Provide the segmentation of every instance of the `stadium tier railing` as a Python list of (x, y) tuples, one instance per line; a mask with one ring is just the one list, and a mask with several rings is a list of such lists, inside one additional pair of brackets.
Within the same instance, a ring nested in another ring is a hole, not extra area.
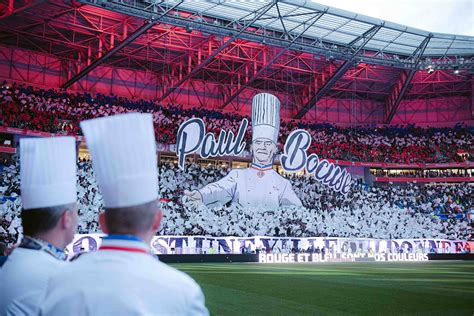
[(422, 183), (435, 182), (472, 182), (474, 181), (474, 177), (430, 177), (426, 178), (416, 177), (375, 177), (375, 181), (384, 182), (418, 182)]
[(83, 141), (85, 137), (81, 136), (72, 134), (57, 134), (39, 131), (35, 131), (27, 129), (23, 129), (10, 127), (0, 126), (0, 133), (4, 133), (9, 134), (26, 136), (37, 137), (47, 137), (66, 136), (71, 136), (75, 137), (78, 141)]
[(16, 152), (16, 148), (7, 146), (1, 146), (0, 144), (0, 153), (15, 154)]

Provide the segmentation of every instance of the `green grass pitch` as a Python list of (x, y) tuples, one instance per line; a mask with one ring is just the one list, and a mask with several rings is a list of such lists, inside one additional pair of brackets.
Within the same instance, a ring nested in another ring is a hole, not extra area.
[(275, 264), (234, 263), (222, 264), (174, 264), (173, 266), (189, 274), (201, 285), (206, 297), (206, 304), (212, 315), (437, 315), (474, 315), (474, 262), (442, 262), (382, 263), (378, 262), (364, 263)]

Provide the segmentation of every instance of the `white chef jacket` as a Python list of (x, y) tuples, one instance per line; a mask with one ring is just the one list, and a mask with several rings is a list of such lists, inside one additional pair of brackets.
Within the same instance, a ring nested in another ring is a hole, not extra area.
[(45, 294), (49, 278), (54, 274), (67, 265), (67, 262), (59, 260), (52, 255), (43, 251), (23, 248), (16, 248), (0, 270), (0, 315), (37, 315), (39, 312), (39, 305)]
[(122, 235), (118, 235), (104, 238), (100, 248), (97, 252), (84, 254), (74, 261), (59, 274), (52, 278), (49, 284), (45, 299), (41, 307), (41, 315), (163, 315), (209, 315), (204, 303), (204, 296), (198, 284), (191, 278), (185, 274), (161, 262), (155, 257), (148, 253), (149, 247), (142, 241), (130, 239), (120, 239)]
[(284, 205), (302, 206), (301, 202), (294, 192), (290, 182), (281, 176), (269, 166), (262, 168), (256, 168), (254, 167), (242, 169), (232, 169), (227, 176), (198, 190), (202, 197), (203, 203), (207, 205), (212, 205), (216, 203), (220, 203), (224, 204), (230, 201), (238, 203), (245, 207), (254, 207), (258, 206), (268, 208), (275, 208)]

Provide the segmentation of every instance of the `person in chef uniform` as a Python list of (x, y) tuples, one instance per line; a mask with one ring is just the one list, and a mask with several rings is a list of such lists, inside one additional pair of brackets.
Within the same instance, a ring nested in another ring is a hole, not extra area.
[(252, 103), (252, 143), (251, 147), (252, 161), (250, 168), (231, 170), (227, 176), (196, 191), (186, 191), (185, 194), (189, 202), (195, 205), (203, 203), (209, 206), (217, 204), (224, 204), (230, 201), (235, 202), (245, 207), (256, 207), (273, 208), (285, 205), (302, 206), (301, 202), (294, 192), (289, 181), (278, 174), (273, 168), (273, 162), (277, 152), (277, 147), (280, 124), (280, 102), (276, 96), (266, 93), (261, 93), (254, 96)]
[(83, 254), (59, 274), (51, 279), (41, 310), (42, 315), (209, 315), (204, 303), (204, 296), (198, 284), (187, 275), (161, 262), (149, 252), (151, 240), (159, 229), (163, 214), (158, 205), (158, 186), (157, 157), (152, 114), (133, 113), (93, 119), (80, 123), (91, 155), (94, 172), (105, 206), (105, 211), (99, 215), (99, 221), (103, 232), (107, 234), (97, 252)]
[(64, 248), (72, 241), (78, 225), (76, 197), (76, 146), (74, 137), (56, 137), (54, 138), (24, 138), (20, 140), (20, 160), (21, 198), (23, 208), (21, 214), (24, 237), (19, 245), (7, 259), (0, 271), (0, 315), (33, 315), (39, 313), (39, 304), (45, 295), (48, 279), (54, 274), (67, 265)]

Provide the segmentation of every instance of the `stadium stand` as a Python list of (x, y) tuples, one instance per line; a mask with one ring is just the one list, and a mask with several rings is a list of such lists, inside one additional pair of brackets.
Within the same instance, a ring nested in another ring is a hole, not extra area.
[[(403, 187), (391, 186), (386, 188), (369, 186), (359, 181), (347, 196), (343, 196), (322, 185), (309, 176), (291, 176), (290, 180), (304, 207), (291, 207), (266, 210), (225, 205), (212, 208), (203, 207), (193, 208), (182, 202), (182, 191), (199, 188), (222, 177), (229, 171), (224, 168), (207, 168), (195, 164), (189, 165), (184, 172), (172, 163), (160, 165), (160, 196), (164, 199), (165, 219), (160, 234), (189, 235), (235, 236), (276, 235), (286, 235), (299, 237), (314, 236), (327, 236), (373, 238), (430, 238), (469, 239), (472, 235), (472, 229), (467, 220), (467, 213), (474, 207), (472, 197), (474, 193), (473, 186), (466, 183), (455, 185), (440, 184), (431, 186), (410, 185)], [(93, 175), (91, 162), (79, 162), (78, 167), (80, 220), (79, 233), (91, 233), (99, 231), (97, 219), (99, 211), (103, 208), (103, 202)], [(9, 241), (15, 240), (21, 232), (19, 215), (21, 206), (21, 199), (19, 195), (19, 172), (17, 162), (11, 165), (2, 167), (1, 195), (10, 197), (4, 199), (2, 206), (0, 234), (7, 235)]]
[[(397, 186), (381, 187), (370, 186), (359, 181), (355, 189), (347, 196), (340, 196), (309, 177), (295, 174), (289, 178), (303, 204), (303, 208), (284, 208), (272, 210), (243, 209), (237, 206), (219, 206), (211, 209), (203, 208), (193, 209), (181, 200), (183, 190), (193, 190), (216, 180), (227, 174), (228, 168), (191, 164), (184, 173), (174, 163), (165, 161), (160, 165), (161, 195), (167, 202), (164, 207), (168, 213), (161, 234), (196, 234), (219, 236), (234, 235), (239, 236), (272, 235), (276, 232), (289, 233), (293, 236), (323, 236), (389, 238), (470, 238), (472, 233), (467, 221), (467, 214), (472, 207), (473, 186), (466, 183), (454, 185), (441, 184), (430, 186), (410, 184), (401, 188)], [(79, 122), (86, 119), (136, 111), (150, 112), (154, 116), (156, 137), (159, 143), (174, 144), (177, 128), (181, 122), (192, 117), (204, 118), (208, 130), (218, 133), (222, 127), (236, 130), (243, 116), (234, 113), (203, 109), (185, 109), (179, 105), (162, 105), (154, 101), (135, 100), (102, 94), (72, 93), (52, 89), (46, 90), (21, 84), (3, 82), (0, 93), (1, 113), (1, 126), (52, 133), (80, 135)], [(473, 158), (474, 133), (472, 127), (458, 125), (453, 128), (385, 127), (359, 127), (343, 128), (328, 124), (312, 124), (302, 121), (282, 121), (280, 136), (283, 140), (293, 129), (302, 128), (309, 130), (314, 141), (310, 150), (325, 158), (377, 162), (412, 163), (470, 162)], [(21, 232), (19, 216), (20, 208), (18, 170), (17, 161), (4, 160), (2, 170), (2, 220), (0, 233), (12, 242)], [(79, 190), (81, 223), (80, 233), (98, 232), (97, 214), (102, 207), (102, 200), (93, 176), (90, 162), (84, 161), (78, 163), (80, 185)], [(464, 169), (426, 170), (406, 170), (395, 173), (388, 170), (376, 169), (371, 172), (377, 177), (414, 177), (418, 178), (445, 177), (472, 177), (471, 170)]]
[[(4, 82), (0, 92), (0, 102), (2, 106), (1, 125), (11, 127), (55, 133), (80, 134), (79, 122), (86, 119), (136, 111), (153, 113), (157, 142), (165, 144), (174, 144), (176, 133), (180, 123), (191, 117), (199, 117), (205, 120), (207, 129), (217, 134), (222, 128), (237, 130), (243, 117), (235, 113), (204, 109), (184, 109), (179, 105), (162, 105), (154, 101), (134, 101), (124, 98), (99, 94), (94, 96), (88, 93), (68, 93), (52, 89), (48, 90)], [(452, 162), (472, 161), (474, 156), (474, 137), (473, 128), (459, 124), (452, 128), (422, 128), (413, 126), (397, 127), (358, 127), (344, 128), (326, 124), (314, 124), (302, 121), (282, 121), (279, 139), (284, 139), (293, 129), (302, 128), (309, 130), (314, 140), (309, 151), (326, 158), (368, 162), (417, 163)]]

